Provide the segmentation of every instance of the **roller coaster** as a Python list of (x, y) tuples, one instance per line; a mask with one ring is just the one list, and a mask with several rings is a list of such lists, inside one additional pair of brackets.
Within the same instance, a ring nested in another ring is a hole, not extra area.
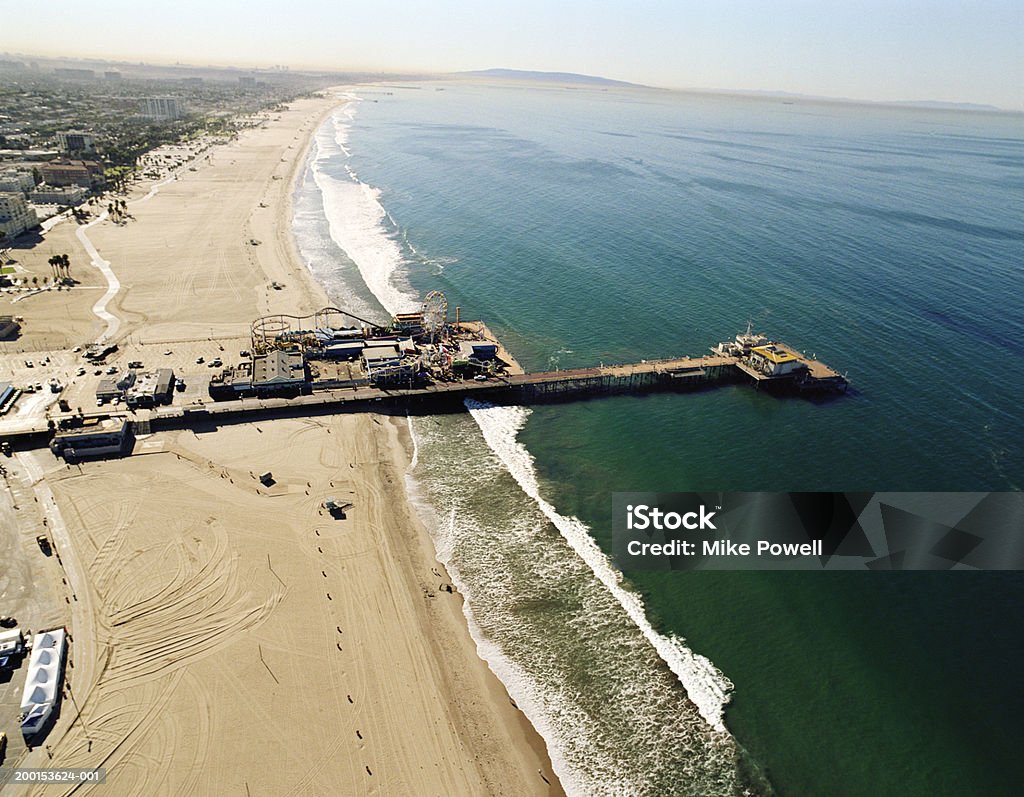
[(257, 318), (251, 325), (251, 341), (253, 354), (264, 354), (273, 349), (315, 348), (320, 346), (324, 336), (338, 332), (350, 330), (366, 337), (388, 333), (389, 329), (340, 308), (327, 306), (310, 315), (300, 316), (280, 313)]

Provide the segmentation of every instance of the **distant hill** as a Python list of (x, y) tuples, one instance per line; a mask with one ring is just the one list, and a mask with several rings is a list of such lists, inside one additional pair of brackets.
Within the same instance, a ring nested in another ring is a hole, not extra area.
[(697, 93), (722, 94), (780, 99), (784, 101), (795, 100), (803, 100), (817, 102), (833, 102), (864, 105), (878, 105), (919, 108), (937, 110), (995, 112), (1013, 112), (993, 105), (963, 102), (916, 100), (872, 100), (771, 90), (715, 89), (690, 89)]
[(650, 88), (647, 86), (595, 76), (562, 72), (549, 72), (495, 68), (485, 70), (467, 71), (455, 73), (460, 76), (479, 77), (564, 84), (575, 84), (597, 86), (609, 86), (643, 88)]
[(990, 111), (1003, 111), (1003, 109), (993, 105), (962, 102), (932, 101), (894, 101), (888, 104), (944, 110)]

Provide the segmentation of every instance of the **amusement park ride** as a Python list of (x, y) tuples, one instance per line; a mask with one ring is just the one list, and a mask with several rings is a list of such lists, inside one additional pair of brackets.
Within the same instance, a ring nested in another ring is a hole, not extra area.
[(454, 324), (448, 321), (448, 300), (441, 291), (430, 291), (418, 311), (396, 314), (386, 327), (337, 307), (326, 307), (308, 316), (277, 314), (259, 318), (251, 325), (251, 341), (254, 360), (277, 351), (299, 353), (314, 377), (331, 370), (329, 362), (359, 361), (363, 372), (358, 377), (349, 368), (347, 381), (380, 386), (410, 386), (428, 381), (448, 381), (465, 376), (491, 375), (499, 371), (503, 363), (497, 357), (497, 346), (493, 341), (485, 340), (475, 325), (461, 322), (458, 307)]

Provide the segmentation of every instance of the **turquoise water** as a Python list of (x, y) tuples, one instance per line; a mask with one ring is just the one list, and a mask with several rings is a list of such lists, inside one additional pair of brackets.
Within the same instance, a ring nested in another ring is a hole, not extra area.
[(413, 488), (433, 521), (440, 554), (468, 597), (471, 624), (485, 656), (546, 738), (559, 776), (577, 793), (718, 794), (774, 789), (779, 794), (1015, 794), (1023, 690), (1019, 684), (1024, 580), (1015, 574), (633, 574), (624, 594), (599, 556), (610, 535), (610, 493), (617, 490), (1018, 489), (1024, 482), (1024, 422), (1018, 408), (1024, 348), (1024, 136), (1021, 117), (659, 92), (606, 92), (443, 84), (366, 90), (322, 129), (296, 196), (296, 229), (304, 256), (341, 306), (382, 317), (439, 288), (470, 317), (483, 317), (528, 369), (695, 353), (738, 332), (747, 322), (847, 372), (856, 390), (838, 402), (781, 401), (738, 387), (697, 394), (625, 398), (412, 421), (420, 452)]

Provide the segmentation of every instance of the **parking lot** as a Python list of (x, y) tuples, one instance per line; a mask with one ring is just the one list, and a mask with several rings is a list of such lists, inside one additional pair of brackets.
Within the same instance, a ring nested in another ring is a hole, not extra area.
[[(4, 422), (26, 417), (59, 414), (58, 400), (63, 399), (72, 412), (95, 410), (97, 406), (96, 390), (100, 381), (123, 373), (133, 363), (140, 372), (168, 368), (186, 384), (184, 390), (174, 390), (173, 403), (180, 404), (209, 401), (208, 386), (210, 378), (221, 368), (228, 365), (237, 365), (242, 359), (240, 352), (250, 349), (250, 338), (246, 336), (228, 338), (221, 340), (201, 339), (137, 342), (130, 340), (120, 343), (118, 350), (97, 363), (86, 361), (82, 352), (38, 352), (0, 355), (0, 381), (8, 381), (23, 391), (28, 387), (10, 412), (0, 420), (0, 432)], [(50, 392), (51, 379), (63, 386), (59, 393)]]
[[(37, 534), (49, 534), (43, 523), (43, 517), (24, 468), (18, 459), (0, 456), (0, 466), (5, 470), (0, 476), (0, 571), (0, 615), (15, 617), (26, 638), (40, 630), (63, 626), (69, 622), (70, 611), (65, 599), (62, 569), (55, 555), (46, 556), (36, 541)], [(8, 746), (4, 766), (15, 766), (27, 750), (20, 731), (19, 716), (27, 662), (26, 657), (12, 670), (0, 672), (0, 730), (8, 734)]]

